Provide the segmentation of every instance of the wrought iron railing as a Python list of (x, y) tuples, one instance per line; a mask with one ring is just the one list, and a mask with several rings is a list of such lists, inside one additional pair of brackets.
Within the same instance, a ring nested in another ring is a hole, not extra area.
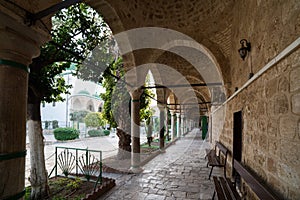
[[(55, 176), (59, 176), (58, 170), (61, 170), (62, 174), (67, 177), (70, 175), (78, 176), (83, 175), (89, 182), (92, 176), (97, 177), (95, 184), (95, 189), (98, 183), (102, 184), (102, 151), (85, 149), (74, 148), (66, 147), (55, 147), (55, 164), (49, 175), (49, 178), (53, 172), (55, 172)], [(75, 168), (75, 173), (74, 171)]]

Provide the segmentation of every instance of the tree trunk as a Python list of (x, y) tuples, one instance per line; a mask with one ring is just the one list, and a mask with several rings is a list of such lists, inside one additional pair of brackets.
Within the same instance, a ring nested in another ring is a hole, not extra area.
[(119, 138), (119, 147), (117, 157), (119, 159), (130, 159), (131, 155), (131, 144), (130, 146), (131, 140), (131, 135), (122, 130), (123, 129), (117, 128), (117, 135)]
[(28, 126), (28, 135), (30, 147), (30, 157), (31, 169), (30, 173), (31, 193), (31, 200), (41, 199), (49, 195), (48, 177), (45, 165), (44, 149), (44, 145), (41, 122), (40, 106), (40, 102), (36, 103), (28, 103), (28, 108), (27, 112), (28, 116), (27, 122)]

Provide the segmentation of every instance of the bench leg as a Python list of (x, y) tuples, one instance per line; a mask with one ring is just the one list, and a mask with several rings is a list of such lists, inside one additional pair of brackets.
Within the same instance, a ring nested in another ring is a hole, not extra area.
[(209, 181), (210, 179), (213, 169), (214, 166), (212, 166), (209, 176)]
[(216, 194), (215, 190), (212, 197), (212, 200), (214, 200), (215, 196), (215, 192)]

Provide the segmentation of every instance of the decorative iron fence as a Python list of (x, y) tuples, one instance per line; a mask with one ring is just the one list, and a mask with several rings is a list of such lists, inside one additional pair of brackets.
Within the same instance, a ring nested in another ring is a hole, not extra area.
[[(95, 189), (98, 183), (102, 184), (102, 151), (85, 149), (74, 148), (66, 147), (55, 147), (55, 164), (49, 175), (49, 178), (54, 171), (56, 176), (54, 177), (59, 176), (58, 171), (60, 170), (63, 175), (67, 177), (70, 175), (79, 177), (83, 175), (89, 182), (92, 176), (97, 177), (95, 184)], [(74, 171), (75, 168), (75, 173)]]

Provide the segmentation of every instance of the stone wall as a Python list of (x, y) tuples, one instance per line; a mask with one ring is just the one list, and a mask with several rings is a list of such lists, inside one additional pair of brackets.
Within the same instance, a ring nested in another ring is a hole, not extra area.
[[(233, 113), (237, 111), (241, 110), (243, 114), (243, 131), (242, 136), (243, 140), (242, 155), (242, 160), (246, 165), (250, 167), (272, 187), (287, 199), (300, 199), (300, 94), (300, 48), (269, 70), (230, 101), (224, 107), (213, 114), (213, 141), (219, 137), (220, 141), (232, 151), (233, 137)], [(220, 120), (225, 115), (225, 121), (224, 125), (220, 124), (214, 122)], [(233, 158), (229, 157), (229, 166)], [(216, 134), (222, 130), (220, 135)], [(227, 169), (229, 174), (231, 169)]]
[[(233, 9), (234, 10), (233, 25), (233, 32), (231, 40), (232, 45), (231, 54), (229, 58), (231, 69), (232, 93), (236, 87), (240, 88), (248, 79), (251, 65), (254, 73), (256, 73), (272, 59), (290, 44), (300, 36), (300, 6), (299, 1), (295, 0), (285, 1), (264, 1), (259, 0), (255, 1), (237, 1)], [(243, 39), (247, 39), (251, 44), (251, 51), (244, 61), (239, 57), (237, 50), (241, 47), (240, 40)]]
[[(242, 150), (242, 161), (251, 168), (269, 185), (273, 188), (285, 199), (300, 199), (300, 85), (300, 52), (299, 47), (295, 51), (267, 71), (220, 109), (213, 113), (211, 117), (212, 121), (212, 140), (220, 140), (232, 153), (233, 145), (233, 112), (242, 111), (243, 121), (243, 126), (242, 139), (243, 143)], [(282, 1), (280, 4), (276, 1), (238, 1), (234, 6), (235, 13), (232, 40), (233, 48), (230, 61), (231, 69), (231, 96), (236, 88), (241, 88), (248, 80), (251, 65), (255, 74), (271, 60), (281, 52), (290, 44), (298, 38), (300, 34), (300, 6), (298, 1)], [(236, 51), (240, 48), (239, 40), (244, 38), (251, 42), (252, 46), (251, 52), (243, 62)], [(231, 170), (232, 157), (229, 157), (228, 163), (230, 167), (227, 172), (230, 176)], [(248, 191), (247, 199), (253, 199), (255, 195)], [(224, 123), (218, 123), (222, 118), (226, 118)], [(246, 186), (244, 190), (250, 190)]]

